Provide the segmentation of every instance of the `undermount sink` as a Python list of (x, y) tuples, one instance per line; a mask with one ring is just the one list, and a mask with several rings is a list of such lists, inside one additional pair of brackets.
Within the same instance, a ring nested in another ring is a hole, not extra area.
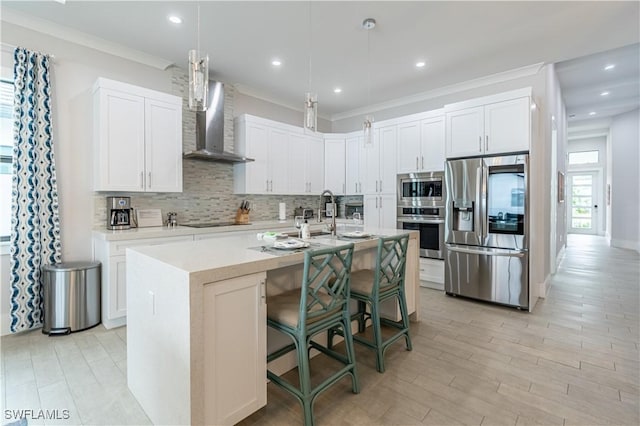
[[(310, 232), (310, 235), (312, 238), (317, 237), (330, 237), (332, 236), (330, 232), (325, 231), (321, 230), (315, 230)], [(299, 235), (299, 233), (297, 232), (290, 232), (286, 234), (291, 237), (296, 237), (296, 239)]]

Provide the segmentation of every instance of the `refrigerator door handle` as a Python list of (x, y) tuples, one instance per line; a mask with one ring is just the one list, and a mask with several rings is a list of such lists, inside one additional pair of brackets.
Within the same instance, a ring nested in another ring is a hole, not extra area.
[(484, 243), (486, 235), (485, 236), (484, 220), (486, 213), (486, 190), (484, 174), (485, 168), (484, 164), (482, 162), (480, 166), (477, 170), (477, 181), (476, 188), (477, 186), (476, 202), (478, 203), (477, 210), (474, 214), (475, 225), (478, 230), (478, 235), (480, 240), (480, 244)]
[(491, 248), (487, 248), (480, 250), (471, 248), (449, 245), (447, 245), (447, 250), (453, 252), (468, 254), (473, 254), (491, 256), (523, 257), (525, 256), (526, 252), (522, 251), (507, 249)]

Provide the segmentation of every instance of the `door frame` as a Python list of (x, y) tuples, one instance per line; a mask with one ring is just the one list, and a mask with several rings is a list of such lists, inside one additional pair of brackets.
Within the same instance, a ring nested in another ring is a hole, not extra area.
[[(603, 172), (602, 168), (591, 168), (587, 169), (578, 169), (568, 170), (566, 180), (566, 204), (567, 233), (598, 235), (604, 235), (602, 223), (603, 223), (603, 202), (602, 186)], [(572, 189), (573, 185), (572, 178), (576, 175), (586, 175), (589, 174), (593, 176), (592, 186), (593, 190), (592, 195), (592, 212), (593, 231), (583, 231), (571, 227), (572, 207)], [(593, 209), (593, 205), (597, 205), (598, 209)]]

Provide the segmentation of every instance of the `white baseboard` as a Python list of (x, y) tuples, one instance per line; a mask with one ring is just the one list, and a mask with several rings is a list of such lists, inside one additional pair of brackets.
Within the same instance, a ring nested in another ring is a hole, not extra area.
[(541, 298), (546, 298), (547, 295), (550, 288), (551, 282), (551, 275), (547, 275), (543, 283), (538, 283), (538, 297)]
[(640, 242), (636, 241), (628, 240), (612, 239), (610, 240), (610, 244), (613, 248), (614, 247), (633, 250), (640, 253)]

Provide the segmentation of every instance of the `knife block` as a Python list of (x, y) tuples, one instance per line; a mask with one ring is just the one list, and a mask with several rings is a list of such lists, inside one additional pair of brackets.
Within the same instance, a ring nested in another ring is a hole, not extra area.
[(245, 210), (241, 209), (238, 209), (236, 213), (235, 219), (235, 223), (238, 224), (248, 224), (249, 222), (249, 212)]

